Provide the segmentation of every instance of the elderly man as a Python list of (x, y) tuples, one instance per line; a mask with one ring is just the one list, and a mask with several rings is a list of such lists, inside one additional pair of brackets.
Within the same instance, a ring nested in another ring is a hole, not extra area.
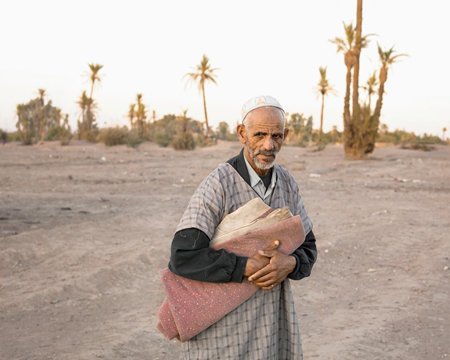
[[(298, 320), (288, 279), (297, 280), (309, 276), (317, 257), (317, 253), (311, 220), (300, 196), (297, 182), (285, 169), (274, 162), (289, 131), (285, 126), (285, 113), (278, 101), (271, 96), (260, 96), (249, 100), (242, 108), (242, 123), (236, 128), (239, 138), (244, 147), (240, 154), (215, 169), (200, 185), (192, 197), (175, 233), (171, 249), (169, 268), (173, 273), (189, 279), (215, 283), (242, 282), (245, 277), (261, 288), (252, 297), (219, 321), (182, 345), (183, 352), (186, 359), (288, 359), (297, 360), (302, 358), (302, 351)], [(306, 235), (305, 242), (290, 256), (277, 251), (277, 242), (273, 242), (269, 247), (249, 258), (237, 256), (224, 250), (217, 251), (210, 248), (209, 243), (218, 224), (228, 215), (258, 196), (268, 205), (275, 209), (288, 206), (292, 214), (300, 216)]]

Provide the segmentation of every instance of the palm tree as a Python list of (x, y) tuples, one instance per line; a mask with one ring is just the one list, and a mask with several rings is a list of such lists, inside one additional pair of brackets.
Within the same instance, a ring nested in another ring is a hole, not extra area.
[(191, 119), (192, 118), (187, 117), (187, 113), (188, 109), (182, 109), (182, 114), (178, 115), (178, 121), (180, 122), (181, 128), (181, 133), (182, 135), (186, 134), (188, 130), (188, 126)]
[[(362, 48), (366, 48), (369, 42), (368, 37), (372, 35), (372, 34), (361, 36), (361, 39), (357, 41), (356, 30), (352, 23), (346, 24), (343, 22), (345, 34), (345, 38), (341, 38), (337, 37), (329, 41), (337, 46), (337, 53), (342, 52), (344, 55), (344, 62), (347, 69), (346, 80), (346, 89), (344, 101), (344, 111), (343, 115), (344, 123), (344, 147), (347, 156), (352, 157), (352, 149), (355, 145), (355, 141), (358, 136), (353, 126), (352, 115), (350, 111), (350, 97), (352, 78), (352, 69), (359, 60), (358, 50), (360, 52)], [(355, 106), (353, 109), (353, 116), (355, 111)]]
[(371, 106), (371, 96), (376, 92), (375, 88), (378, 84), (377, 77), (377, 71), (374, 71), (372, 75), (369, 78), (366, 83), (366, 86), (362, 86), (360, 87), (367, 91), (368, 95), (368, 104), (369, 110), (370, 112)]
[(16, 113), (18, 120), (16, 124), (16, 127), (18, 130), (21, 141), (25, 144), (31, 144), (31, 135), (30, 122), (27, 116), (26, 115), (26, 105), (22, 104), (17, 104), (16, 107)]
[(445, 127), (442, 129), (443, 133), (443, 140), (446, 141), (445, 134), (447, 130), (447, 128)]
[(135, 113), (138, 132), (142, 137), (144, 134), (145, 120), (147, 116), (146, 114), (147, 112), (146, 107), (147, 106), (142, 103), (142, 94), (137, 94), (137, 96), (136, 101), (137, 101)]
[(60, 141), (61, 145), (68, 145), (70, 141), (72, 136), (71, 132), (71, 128), (69, 124), (69, 115), (67, 114), (65, 114), (62, 126), (59, 129)]
[(398, 59), (403, 56), (410, 56), (406, 54), (395, 54), (394, 46), (387, 50), (383, 51), (379, 44), (377, 44), (378, 48), (379, 59), (381, 63), (381, 66), (379, 75), (379, 79), (378, 98), (375, 107), (373, 115), (370, 122), (370, 128), (369, 130), (370, 136), (369, 140), (365, 146), (365, 153), (371, 153), (375, 146), (375, 139), (377, 134), (383, 99), (383, 96), (385, 92), (384, 88), (386, 83), (389, 69), (394, 63), (398, 62)]
[(80, 109), (80, 119), (78, 122), (78, 138), (81, 139), (87, 128), (86, 127), (89, 119), (95, 120), (95, 110), (98, 106), (91, 98), (87, 96), (85, 89), (77, 102)]
[(38, 115), (36, 131), (36, 138), (41, 141), (44, 137), (45, 133), (45, 126), (44, 121), (45, 123), (44, 114), (44, 109), (45, 101), (44, 99), (46, 95), (45, 93), (46, 91), (47, 90), (39, 88), (41, 89), (38, 89), (39, 96), (38, 101)]
[(374, 111), (374, 115), (378, 120), (381, 112), (383, 98), (383, 94), (385, 93), (384, 87), (387, 80), (388, 72), (389, 68), (395, 63), (398, 62), (398, 59), (403, 56), (410, 56), (406, 54), (398, 54), (394, 55), (395, 51), (393, 45), (389, 50), (383, 51), (379, 44), (377, 44), (378, 49), (379, 59), (381, 63), (379, 78), (378, 99)]
[(176, 119), (180, 127), (178, 135), (174, 139), (172, 145), (177, 150), (193, 150), (196, 144), (191, 132), (189, 129), (189, 124), (192, 119), (187, 116), (188, 109), (182, 109), (182, 114), (178, 115)]
[(209, 63), (209, 58), (204, 54), (202, 60), (197, 66), (194, 72), (185, 74), (182, 78), (189, 77), (186, 83), (186, 87), (191, 82), (195, 83), (198, 82), (198, 86), (199, 92), (201, 92), (203, 96), (204, 111), (205, 115), (206, 134), (209, 134), (210, 129), (209, 128), (205, 95), (205, 82), (210, 81), (217, 85), (215, 78), (218, 76), (213, 73), (218, 68), (211, 68), (211, 65)]
[(352, 23), (348, 24), (348, 25), (344, 23), (345, 39), (337, 37), (329, 41), (337, 46), (337, 53), (342, 52), (344, 55), (344, 62), (347, 69), (346, 82), (346, 89), (344, 101), (344, 133), (351, 131), (351, 125), (350, 102), (350, 89), (351, 83), (352, 69), (356, 62), (354, 47), (355, 41), (355, 28)]
[(90, 101), (87, 106), (87, 112), (86, 112), (88, 115), (86, 125), (86, 131), (90, 130), (94, 120), (92, 116), (91, 117), (92, 113), (90, 110), (91, 105), (93, 102), (93, 92), (96, 82), (101, 82), (101, 75), (99, 75), (99, 71), (104, 67), (100, 64), (96, 64), (92, 63), (93, 64), (88, 64), (89, 67), (91, 72), (89, 75), (89, 79), (91, 83), (91, 88), (90, 95), (89, 97)]
[(319, 97), (321, 93), (322, 99), (321, 116), (320, 127), (319, 132), (318, 143), (321, 143), (323, 127), (323, 123), (324, 103), (324, 97), (329, 95), (330, 94), (336, 95), (336, 93), (333, 87), (329, 85), (328, 79), (326, 77), (326, 69), (328, 68), (319, 67), (320, 76), (320, 80), (318, 84), (317, 85), (316, 91)]
[(94, 88), (96, 82), (101, 82), (101, 76), (98, 74), (99, 72), (103, 67), (103, 65), (99, 64), (95, 64), (93, 63), (88, 65), (91, 71), (89, 78), (91, 82), (91, 87), (90, 98), (92, 99), (93, 92)]
[(305, 123), (306, 119), (303, 114), (295, 113), (291, 115), (287, 125), (290, 127), (292, 127), (295, 135), (297, 137), (302, 133), (305, 127)]
[(135, 108), (136, 104), (130, 104), (128, 113), (128, 117), (130, 122), (130, 129), (133, 130), (134, 130), (135, 126), (134, 117), (135, 119)]

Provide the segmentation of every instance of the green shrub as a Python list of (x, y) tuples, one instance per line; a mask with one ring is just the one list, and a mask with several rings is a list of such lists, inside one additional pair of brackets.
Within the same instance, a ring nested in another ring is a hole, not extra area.
[(127, 147), (136, 148), (142, 143), (144, 139), (137, 134), (138, 133), (134, 131), (130, 131), (127, 136), (126, 141), (126, 145)]
[(92, 129), (84, 133), (83, 138), (85, 140), (89, 142), (96, 143), (102, 140), (99, 139), (100, 134), (98, 129)]
[(418, 142), (420, 142), (422, 144), (437, 144), (446, 143), (442, 141), (440, 137), (425, 133), (424, 132), (423, 136), (419, 137)]
[(154, 133), (153, 137), (154, 141), (159, 145), (163, 147), (167, 147), (170, 143), (171, 140), (168, 134), (163, 130), (158, 130)]
[(8, 133), (4, 131), (1, 128), (0, 130), (0, 140), (5, 140), (5, 142), (8, 138)]
[(48, 129), (45, 135), (44, 140), (49, 141), (55, 140), (59, 140), (60, 138), (60, 134), (61, 128), (60, 126), (56, 124)]
[(113, 128), (105, 128), (101, 129), (97, 137), (98, 141), (102, 142), (107, 146), (112, 146), (125, 144), (127, 140), (128, 134), (128, 130), (125, 126), (121, 128), (117, 127)]
[(182, 134), (176, 138), (172, 141), (172, 146), (173, 146), (175, 150), (194, 150), (196, 145), (194, 138), (191, 133), (185, 132), (187, 133)]
[(202, 146), (204, 147), (216, 145), (217, 143), (217, 139), (214, 137), (207, 137), (205, 141), (204, 141)]
[(201, 134), (197, 134), (196, 141), (196, 145), (200, 146), (201, 147), (202, 147), (204, 142), (203, 137)]
[(63, 147), (64, 146), (68, 145), (72, 137), (72, 135), (70, 129), (61, 128), (60, 131), (59, 135), (60, 143)]
[(7, 136), (7, 142), (17, 141), (21, 141), (20, 135), (18, 131), (14, 131), (16, 132), (8, 133)]

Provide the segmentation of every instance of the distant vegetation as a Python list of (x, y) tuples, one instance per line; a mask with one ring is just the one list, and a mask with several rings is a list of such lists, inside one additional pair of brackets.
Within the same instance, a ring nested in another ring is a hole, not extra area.
[[(87, 140), (95, 143), (101, 142), (108, 146), (123, 145), (136, 148), (144, 141), (152, 141), (163, 147), (171, 146), (178, 150), (191, 150), (198, 146), (204, 146), (203, 137), (201, 130), (201, 122), (189, 118), (184, 114), (177, 116), (169, 114), (149, 125), (150, 135), (142, 137), (132, 130), (125, 126), (121, 127), (111, 127), (98, 129), (94, 137), (94, 130), (89, 133), (93, 136)], [(386, 125), (382, 123), (375, 142), (398, 145), (406, 149), (416, 149), (429, 150), (424, 145), (449, 144), (450, 140), (443, 141), (440, 137), (428, 134), (420, 135), (402, 130), (389, 131)], [(288, 116), (287, 125), (291, 130), (286, 141), (286, 145), (304, 147), (318, 144), (319, 130), (313, 129), (313, 119), (311, 115), (307, 118), (302, 114), (296, 113)], [(215, 132), (211, 130), (211, 139), (238, 141), (237, 133), (225, 122), (220, 122)], [(53, 126), (48, 129), (45, 136), (45, 140), (60, 140), (62, 144), (67, 144), (71, 136), (67, 134), (64, 126)], [(343, 132), (338, 131), (337, 126), (333, 126), (332, 130), (322, 134), (321, 145), (332, 144), (341, 144), (344, 140)], [(0, 140), (4, 139), (8, 142), (21, 140), (19, 131), (8, 133), (0, 129)], [(67, 123), (67, 114), (63, 122)], [(188, 120), (184, 119), (185, 115)]]
[(38, 89), (39, 96), (31, 100), (27, 103), (16, 105), (16, 111), (17, 121), (16, 125), (17, 131), (15, 138), (19, 140), (26, 145), (31, 145), (43, 140), (60, 140), (62, 145), (67, 145), (72, 137), (70, 127), (68, 123), (68, 114), (62, 114), (61, 109), (53, 106), (51, 100), (45, 103), (46, 89)]
[[(136, 148), (144, 141), (152, 141), (164, 147), (170, 146), (177, 150), (192, 150), (199, 146), (210, 146), (221, 140), (238, 141), (235, 127), (224, 121), (220, 122), (215, 132), (210, 126), (207, 111), (205, 87), (209, 81), (217, 85), (217, 68), (212, 68), (209, 57), (203, 55), (201, 62), (181, 79), (187, 79), (186, 85), (195, 84), (202, 96), (204, 112), (204, 122), (189, 118), (187, 109), (178, 115), (168, 114), (157, 120), (154, 109), (150, 114), (149, 106), (145, 104), (143, 94), (137, 94), (134, 102), (129, 105), (127, 116), (130, 126), (119, 126), (99, 129), (97, 122), (97, 112), (99, 105), (93, 97), (94, 91), (101, 82), (103, 65), (94, 63), (88, 64), (89, 70), (85, 75), (90, 83), (88, 89), (82, 91), (76, 103), (78, 107), (76, 132), (72, 133), (69, 123), (69, 115), (63, 114), (61, 109), (53, 106), (51, 100), (47, 100), (46, 89), (38, 89), (38, 96), (28, 102), (16, 105), (17, 131), (13, 133), (6, 133), (0, 129), (0, 137), (2, 141), (20, 141), (25, 145), (31, 145), (43, 141), (58, 140), (63, 145), (67, 145), (73, 136), (91, 142), (101, 142), (108, 146), (125, 145)], [(343, 143), (346, 158), (357, 159), (362, 158), (373, 151), (376, 142), (392, 143), (406, 148), (428, 150), (426, 145), (444, 143), (439, 137), (426, 134), (419, 136), (400, 129), (389, 133), (387, 125), (379, 123), (388, 71), (404, 54), (396, 54), (393, 47), (386, 50), (377, 45), (380, 64), (379, 72), (374, 71), (363, 86), (359, 86), (359, 61), (361, 52), (369, 43), (369, 38), (372, 34), (362, 36), (362, 0), (357, 0), (357, 18), (356, 25), (344, 23), (345, 37), (337, 37), (329, 41), (337, 46), (337, 51), (343, 54), (346, 68), (346, 83), (343, 120), (344, 132), (338, 131), (336, 125), (327, 133), (323, 133), (325, 96), (337, 94), (327, 77), (327, 67), (319, 67), (320, 78), (315, 88), (318, 98), (321, 97), (321, 110), (319, 130), (314, 129), (312, 116), (307, 117), (300, 113), (286, 114), (286, 124), (291, 130), (286, 141), (287, 145), (304, 147), (316, 144), (320, 150), (327, 144)], [(366, 92), (365, 101), (359, 101), (359, 88)], [(444, 140), (447, 129), (443, 127), (442, 134)], [(374, 107), (372, 100), (376, 95), (377, 99)]]
[(391, 143), (395, 145), (400, 145), (405, 148), (420, 149), (419, 145), (423, 144), (427, 145), (438, 144), (445, 144), (449, 143), (449, 139), (443, 141), (440, 137), (429, 134), (417, 135), (413, 132), (408, 132), (404, 130), (396, 130), (389, 133), (387, 125), (381, 124), (379, 132), (376, 141), (386, 143)]

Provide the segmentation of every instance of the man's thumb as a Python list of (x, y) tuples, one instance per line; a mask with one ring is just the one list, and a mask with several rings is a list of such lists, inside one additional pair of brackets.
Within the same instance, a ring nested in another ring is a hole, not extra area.
[(277, 249), (280, 243), (279, 240), (275, 240), (269, 244), (264, 250), (266, 251), (273, 250)]

